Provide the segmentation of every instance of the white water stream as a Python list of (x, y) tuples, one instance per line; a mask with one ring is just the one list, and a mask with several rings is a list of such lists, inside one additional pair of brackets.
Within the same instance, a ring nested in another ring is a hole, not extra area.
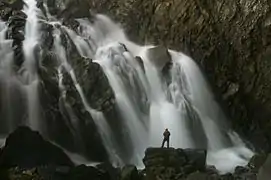
[(36, 6), (37, 3), (36, 0), (24, 0), (25, 3), (23, 11), (27, 16), (25, 27), (25, 39), (23, 42), (23, 49), (25, 61), (24, 62), (22, 72), (23, 70), (23, 80), (26, 84), (25, 87), (26, 95), (28, 103), (28, 123), (31, 128), (35, 130), (41, 130), (41, 123), (40, 107), (38, 89), (39, 85), (39, 81), (37, 73), (39, 62), (38, 48), (40, 35), (39, 29), (38, 16), (40, 14), (40, 10)]

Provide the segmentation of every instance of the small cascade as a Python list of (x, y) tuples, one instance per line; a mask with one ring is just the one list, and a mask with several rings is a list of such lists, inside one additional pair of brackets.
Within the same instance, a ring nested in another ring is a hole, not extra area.
[(72, 134), (75, 139), (75, 142), (78, 149), (85, 149), (82, 147), (83, 143), (82, 140), (79, 134), (80, 130), (78, 123), (79, 121), (77, 117), (73, 111), (72, 107), (70, 105), (66, 100), (67, 94), (66, 95), (67, 91), (66, 88), (63, 83), (63, 73), (62, 73), (64, 70), (63, 66), (59, 66), (58, 69), (58, 86), (61, 93), (60, 99), (59, 100), (59, 104), (60, 110), (63, 116), (67, 127), (68, 127)]
[[(111, 159), (111, 162), (117, 163), (118, 165), (123, 164), (116, 151), (116, 144), (111, 131), (104, 117), (103, 113), (95, 110), (90, 107), (84, 94), (83, 91), (76, 78), (74, 71), (68, 62), (66, 56), (66, 52), (63, 46), (62, 45), (60, 35), (60, 30), (56, 29), (55, 29), (54, 33), (55, 37), (54, 45), (56, 54), (58, 55), (61, 64), (69, 74), (72, 79), (73, 82), (76, 89), (80, 96), (84, 106), (91, 116), (93, 118), (94, 122), (98, 128), (101, 135), (101, 137), (103, 141), (106, 146), (105, 147)], [(59, 86), (63, 89), (62, 85)]]
[[(145, 53), (141, 55), (144, 60), (144, 64), (146, 69), (146, 75), (148, 80), (150, 84), (152, 94), (151, 99), (150, 119), (151, 133), (150, 135), (153, 142), (157, 144), (161, 142), (161, 136), (165, 128), (169, 128), (172, 134), (171, 141), (171, 146), (175, 147), (190, 148), (194, 147), (194, 143), (189, 133), (189, 129), (187, 125), (188, 118), (185, 117), (186, 113), (182, 107), (176, 107), (170, 102), (168, 100), (164, 91), (163, 87), (163, 83), (161, 80), (161, 76), (155, 67), (151, 63)], [(186, 101), (183, 98), (182, 101)]]
[[(234, 170), (234, 164), (238, 164), (244, 166), (254, 153), (246, 148), (244, 144), (235, 132), (234, 134), (235, 138), (232, 138), (232, 132), (227, 124), (227, 120), (223, 112), (218, 105), (213, 95), (210, 90), (208, 85), (196, 63), (186, 55), (173, 51), (169, 51), (172, 58), (173, 64), (171, 72), (172, 81), (170, 91), (174, 105), (177, 107), (183, 106), (183, 101), (188, 102), (191, 111), (185, 112), (189, 114), (195, 114), (196, 118), (189, 119), (194, 125), (189, 127), (194, 135), (196, 146), (200, 142), (204, 141), (203, 137), (207, 140), (208, 158), (208, 163), (215, 165), (223, 172), (226, 172)], [(226, 162), (221, 159), (231, 159), (231, 161), (226, 163)]]
[(130, 138), (133, 143), (134, 154), (134, 158), (132, 161), (136, 162), (137, 164), (141, 164), (141, 160), (148, 142), (144, 140), (148, 135), (148, 129), (144, 125), (147, 121), (147, 114), (143, 114), (145, 113), (140, 110), (140, 103), (137, 104), (134, 100), (136, 93), (133, 93), (133, 89), (140, 93), (141, 97), (143, 97), (145, 93), (141, 85), (138, 89), (135, 86), (135, 77), (138, 77), (135, 70), (128, 61), (123, 54), (125, 51), (124, 47), (118, 43), (113, 43), (105, 47), (101, 47), (97, 52), (96, 57), (97, 61), (96, 62), (100, 63), (104, 71), (107, 76), (111, 86), (113, 88), (118, 106), (120, 110), (121, 115), (123, 116), (125, 127), (127, 127)]
[[(229, 145), (231, 145), (226, 133), (229, 129), (226, 124), (226, 120), (225, 116), (222, 111), (218, 106), (213, 96), (210, 92), (208, 85), (196, 64), (188, 57), (183, 54), (171, 51), (171, 55), (173, 60), (172, 75), (173, 82), (177, 81), (174, 92), (171, 91), (171, 95), (177, 92), (183, 92), (183, 97), (185, 97), (193, 106), (194, 111), (198, 114), (200, 120), (208, 140), (208, 150), (218, 150), (224, 148)], [(177, 73), (176, 69), (181, 69), (182, 73), (181, 74)], [(174, 97), (173, 99), (176, 105), (176, 100)], [(180, 82), (184, 81), (184, 83)], [(197, 83), (190, 83), (195, 82)], [(185, 87), (186, 89), (182, 88)]]

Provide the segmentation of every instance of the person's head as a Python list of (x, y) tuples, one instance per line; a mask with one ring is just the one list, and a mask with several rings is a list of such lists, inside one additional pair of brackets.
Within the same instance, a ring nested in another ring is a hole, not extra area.
[(165, 131), (168, 131), (168, 128), (166, 128)]

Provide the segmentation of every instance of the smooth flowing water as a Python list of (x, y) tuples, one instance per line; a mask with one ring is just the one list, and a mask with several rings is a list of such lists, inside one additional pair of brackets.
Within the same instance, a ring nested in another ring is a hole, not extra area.
[[(116, 152), (116, 146), (114, 138), (113, 138), (111, 130), (108, 125), (104, 117), (103, 113), (91, 108), (87, 101), (87, 100), (79, 83), (78, 82), (73, 69), (67, 60), (65, 48), (63, 46), (61, 42), (60, 33), (61, 35), (60, 30), (56, 29), (55, 28), (54, 35), (54, 42), (55, 52), (58, 56), (61, 64), (69, 74), (76, 88), (76, 89), (80, 96), (84, 106), (89, 113), (92, 117), (95, 123), (98, 128), (101, 135), (101, 137), (104, 143), (107, 151), (110, 156), (110, 160), (115, 163), (118, 164), (123, 164), (123, 163)], [(59, 79), (60, 88), (64, 91), (64, 88), (61, 82), (62, 78)], [(70, 113), (72, 113), (71, 110)], [(80, 40), (79, 43), (81, 42)]]
[(23, 71), (23, 80), (25, 84), (25, 89), (27, 94), (28, 108), (28, 124), (32, 129), (37, 130), (41, 130), (41, 122), (39, 97), (38, 90), (39, 84), (39, 80), (37, 72), (39, 64), (40, 55), (39, 54), (39, 34), (40, 36), (39, 28), (38, 15), (40, 14), (40, 10), (36, 6), (37, 3), (36, 0), (24, 0), (25, 4), (23, 10), (27, 16), (25, 27), (25, 38), (23, 42), (23, 46), (24, 58), (25, 58), (22, 71)]
[[(157, 60), (150, 55), (150, 50), (155, 47), (151, 45), (140, 46), (128, 40), (122, 28), (105, 15), (97, 14), (92, 21), (85, 19), (76, 19), (79, 24), (78, 29), (73, 30), (65, 26), (48, 12), (46, 12), (47, 19), (43, 18), (42, 23), (52, 26), (53, 44), (52, 52), (57, 56), (57, 78), (60, 95), (59, 100), (59, 111), (70, 120), (64, 120), (79, 145), (84, 143), (80, 135), (79, 120), (67, 100), (67, 90), (63, 82), (64, 71), (68, 73), (85, 109), (91, 116), (97, 128), (112, 163), (118, 165), (131, 162), (141, 167), (145, 149), (151, 146), (160, 147), (162, 142), (162, 135), (165, 128), (169, 129), (172, 135), (170, 145), (176, 148), (206, 148), (208, 152), (207, 163), (215, 166), (222, 172), (232, 171), (236, 165), (245, 165), (247, 161), (253, 154), (244, 144), (237, 134), (232, 131), (227, 124), (227, 119), (217, 103), (204, 76), (197, 65), (192, 59), (180, 52), (168, 50), (170, 67), (166, 75), (153, 63)], [(12, 70), (13, 53), (10, 40), (5, 39), (7, 28), (4, 22), (0, 22), (0, 54), (2, 58), (0, 62), (0, 82), (5, 88), (1, 89), (0, 113), (4, 116), (6, 129), (11, 129), (22, 122), (15, 122), (14, 111), (23, 106), (22, 102), (17, 108), (12, 108), (23, 96), (27, 103), (27, 125), (36, 130), (41, 130), (42, 119), (39, 98), (39, 83), (38, 70), (40, 66), (40, 11), (36, 6), (36, 0), (25, 0), (24, 12), (27, 16), (25, 28), (25, 38), (23, 42), (24, 62), (19, 72), (19, 79)], [(94, 109), (90, 106), (81, 86), (78, 82), (75, 71), (72, 66), (68, 54), (70, 49), (62, 45), (71, 41), (81, 57), (95, 60), (89, 63), (98, 63), (102, 68), (114, 93), (118, 112), (121, 116), (120, 125), (126, 137), (125, 145), (129, 147), (131, 156), (127, 162), (122, 159), (122, 151), (119, 147), (114, 133), (117, 129), (111, 129), (108, 122), (112, 119), (106, 119), (103, 113)], [(10, 91), (16, 89), (20, 92), (20, 96), (11, 97)], [(20, 110), (18, 115), (22, 116), (24, 110)], [(46, 4), (44, 9), (48, 11)], [(63, 33), (67, 36), (62, 38)]]

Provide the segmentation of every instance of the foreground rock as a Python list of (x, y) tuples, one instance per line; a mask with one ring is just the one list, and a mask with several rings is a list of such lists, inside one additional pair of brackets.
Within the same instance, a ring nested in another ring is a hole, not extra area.
[(221, 175), (217, 169), (213, 166), (206, 165), (206, 151), (199, 149), (177, 149), (171, 148), (167, 149), (157, 148), (148, 148), (145, 152), (145, 156), (143, 160), (145, 167), (144, 171), (142, 172), (146, 180), (265, 180), (271, 177), (270, 174), (271, 170), (270, 161), (270, 157), (263, 155), (255, 155), (248, 164), (247, 166), (243, 167), (240, 166), (236, 167), (234, 172)]
[(160, 179), (158, 178), (165, 180), (170, 179), (174, 179), (185, 178), (189, 174), (198, 171), (204, 171), (206, 167), (206, 156), (207, 154), (205, 150), (195, 150), (185, 149), (187, 150), (170, 148), (168, 149), (164, 148), (148, 148), (145, 153), (145, 156), (143, 160), (144, 164), (145, 164), (146, 170), (147, 179), (155, 179), (153, 178)]
[(6, 140), (5, 146), (0, 150), (0, 179), (3, 180), (73, 180), (86, 180), (90, 179), (95, 180), (116, 180), (111, 176), (116, 176), (116, 178), (119, 171), (110, 165), (104, 163), (99, 165), (96, 167), (89, 167), (84, 165), (80, 165), (75, 167), (74, 164), (66, 154), (60, 148), (45, 140), (43, 138), (38, 132), (33, 131), (27, 127), (18, 127), (14, 132), (10, 134)]
[(43, 137), (37, 132), (32, 131), (27, 127), (20, 127), (9, 135), (3, 148), (1, 152), (0, 161), (0, 167), (10, 168), (18, 166), (24, 168), (29, 168), (47, 165), (63, 166), (67, 166), (72, 167), (73, 165), (72, 161), (69, 158), (60, 148), (43, 139)]

